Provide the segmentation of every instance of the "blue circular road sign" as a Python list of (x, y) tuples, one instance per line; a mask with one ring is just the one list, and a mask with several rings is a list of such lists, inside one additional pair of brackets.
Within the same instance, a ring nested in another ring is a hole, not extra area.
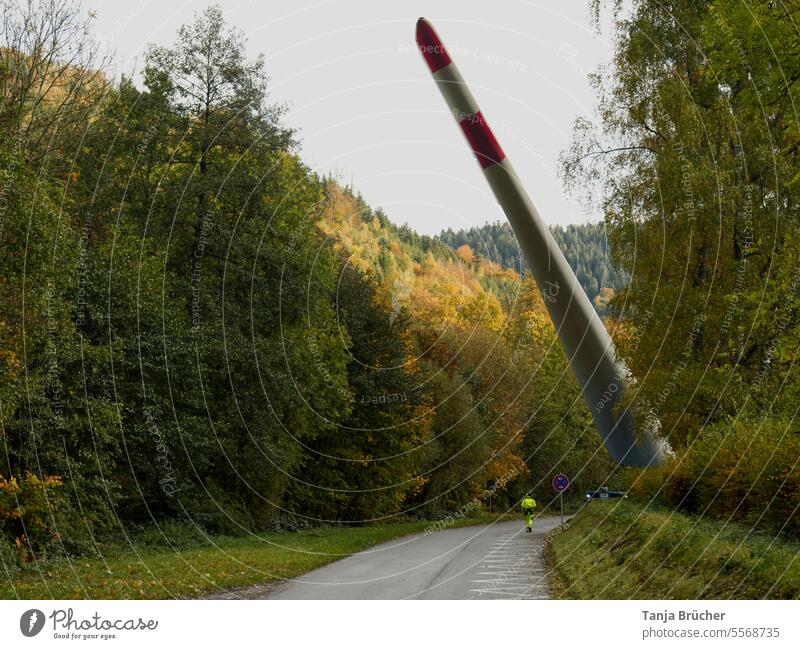
[(568, 488), (569, 484), (569, 479), (566, 475), (562, 474), (558, 474), (553, 477), (552, 481), (552, 485), (555, 491), (562, 492)]

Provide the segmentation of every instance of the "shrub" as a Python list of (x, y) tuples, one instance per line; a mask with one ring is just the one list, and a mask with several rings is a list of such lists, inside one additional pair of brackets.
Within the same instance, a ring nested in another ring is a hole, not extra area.
[(775, 419), (756, 421), (736, 419), (704, 429), (688, 445), (659, 468), (627, 473), (631, 495), (643, 499), (654, 499), (686, 512), (733, 520), (793, 537), (800, 537), (800, 435), (790, 421)]
[(42, 478), (27, 472), (23, 479), (12, 476), (8, 479), (0, 477), (0, 528), (4, 541), (13, 546), (19, 559), (24, 561), (43, 548), (54, 538), (55, 528), (51, 514), (58, 501), (58, 490), (62, 485), (62, 479), (56, 475)]

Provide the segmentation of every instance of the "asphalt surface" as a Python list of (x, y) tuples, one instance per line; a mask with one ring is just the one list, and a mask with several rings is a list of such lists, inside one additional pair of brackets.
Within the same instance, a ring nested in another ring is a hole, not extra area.
[(548, 599), (546, 572), (541, 556), (544, 535), (559, 524), (559, 517), (536, 518), (533, 533), (525, 533), (522, 521), (507, 521), (484, 526), (450, 529), (409, 536), (376, 546), (368, 550), (338, 561), (272, 588), (239, 591), (236, 596), (248, 598), (288, 599)]

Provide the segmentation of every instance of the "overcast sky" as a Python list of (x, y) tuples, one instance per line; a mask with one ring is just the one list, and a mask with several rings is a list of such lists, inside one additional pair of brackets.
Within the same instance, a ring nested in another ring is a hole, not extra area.
[(611, 54), (607, 33), (597, 36), (589, 23), (588, 0), (561, 0), (484, 2), (439, 0), (388, 2), (361, 0), (314, 0), (222, 1), (84, 0), (87, 7), (97, 13), (96, 37), (115, 51), (117, 72), (140, 71), (147, 43), (172, 44), (178, 26), (209, 4), (220, 4), (228, 21), (246, 34), (251, 54), (265, 53), (272, 100), (290, 103), (287, 124), (300, 130), (303, 160), (318, 171), (334, 174), (360, 191), (372, 206), (382, 206), (393, 222), (407, 223), (419, 232), (434, 234), (447, 227), (460, 228), (504, 218), (414, 44), (415, 20), (422, 14), (434, 24), (546, 221), (551, 225), (595, 221), (600, 218), (566, 197), (557, 173), (558, 154), (567, 146), (571, 125), (577, 116), (592, 116), (595, 100), (586, 75)]

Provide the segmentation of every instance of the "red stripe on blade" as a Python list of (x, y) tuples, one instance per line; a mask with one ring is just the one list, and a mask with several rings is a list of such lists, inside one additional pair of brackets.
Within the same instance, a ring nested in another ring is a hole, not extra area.
[(486, 168), (503, 160), (505, 155), (482, 114), (479, 112), (462, 119), (459, 123), (468, 141), (482, 168)]
[(451, 63), (451, 59), (434, 28), (424, 18), (420, 18), (417, 23), (416, 32), (416, 40), (418, 47), (431, 71), (433, 73), (446, 66)]

